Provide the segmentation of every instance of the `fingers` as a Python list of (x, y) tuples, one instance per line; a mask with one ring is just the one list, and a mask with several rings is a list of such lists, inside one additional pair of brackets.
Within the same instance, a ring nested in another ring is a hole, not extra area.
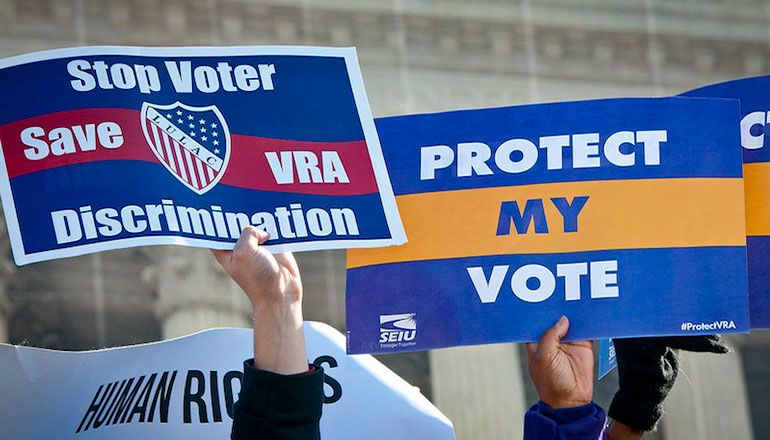
[(210, 249), (215, 258), (221, 265), (226, 266), (231, 260), (234, 252), (251, 254), (251, 253), (255, 252), (259, 245), (264, 244), (270, 237), (269, 233), (250, 225), (243, 230), (239, 239), (236, 243), (233, 250), (224, 250)]
[(264, 230), (255, 228), (252, 226), (248, 227), (251, 228), (255, 229), (258, 236), (258, 242), (260, 245), (265, 243), (268, 239), (269, 240), (270, 236), (268, 232)]
[(233, 250), (235, 252), (242, 252), (253, 253), (258, 247), (260, 245), (266, 242), (269, 238), (269, 234), (253, 226), (248, 226), (243, 230), (239, 239), (236, 243)]
[(236, 246), (240, 243), (248, 243), (256, 247), (256, 245), (260, 245), (266, 242), (270, 237), (269, 233), (263, 230), (257, 228), (253, 226), (249, 225), (244, 228)]

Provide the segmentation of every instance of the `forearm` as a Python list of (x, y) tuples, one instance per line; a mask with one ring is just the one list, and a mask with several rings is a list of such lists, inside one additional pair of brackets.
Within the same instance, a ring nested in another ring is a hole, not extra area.
[(254, 364), (256, 368), (284, 375), (297, 374), (308, 370), (307, 355), (303, 327), (302, 307), (300, 302), (292, 302), (288, 304), (256, 304), (254, 310)]

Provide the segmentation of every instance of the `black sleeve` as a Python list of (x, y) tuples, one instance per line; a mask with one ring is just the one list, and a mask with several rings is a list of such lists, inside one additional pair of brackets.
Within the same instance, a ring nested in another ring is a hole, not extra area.
[(244, 364), (244, 374), (239, 399), (233, 406), (233, 422), (231, 440), (273, 439), (278, 440), (320, 440), (319, 425), (322, 411), (324, 370), (316, 366), (312, 372), (295, 375), (282, 375), (257, 369), (253, 365), (252, 360), (246, 360)]

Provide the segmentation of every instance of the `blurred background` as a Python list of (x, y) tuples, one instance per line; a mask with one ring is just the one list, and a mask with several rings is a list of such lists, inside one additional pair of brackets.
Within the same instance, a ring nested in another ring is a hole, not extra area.
[[(371, 107), (376, 117), (435, 111), (622, 96), (666, 96), (723, 80), (770, 73), (770, 2), (757, 0), (395, 0), (0, 0), (0, 57), (39, 50), (82, 45), (264, 45), (271, 44), (356, 46)], [(5, 227), (1, 227), (0, 341), (57, 349), (81, 350), (161, 340), (216, 326), (252, 327), (248, 303), (206, 250), (171, 247), (133, 248), (17, 268), (12, 262)], [(499, 344), (377, 357), (429, 397), (454, 422), (459, 440), (521, 438), (523, 412), (538, 399), (527, 377), (523, 345)], [(679, 381), (667, 402), (667, 413), (651, 439), (770, 439), (770, 332), (759, 332), (727, 338), (735, 351), (727, 355), (684, 355)], [(298, 253), (306, 291), (305, 318), (326, 322), (344, 332), (345, 251)], [(597, 383), (596, 400), (606, 408), (618, 383), (614, 373)], [(5, 102), (1, 105), (20, 105), (24, 102)]]

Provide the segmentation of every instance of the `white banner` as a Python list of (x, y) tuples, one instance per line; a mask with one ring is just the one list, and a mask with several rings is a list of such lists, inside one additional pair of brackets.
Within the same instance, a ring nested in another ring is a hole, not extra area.
[[(135, 346), (84, 352), (66, 352), (0, 344), (0, 419), (2, 438), (18, 440), (33, 439), (179, 439), (194, 440), (229, 439), (232, 421), (228, 411), (240, 390), (243, 360), (252, 357), (252, 331), (245, 329), (214, 329), (173, 340)], [(325, 400), (320, 432), (324, 439), (366, 438), (372, 440), (413, 439), (454, 440), (452, 423), (414, 387), (410, 385), (371, 356), (346, 356), (344, 336), (328, 325), (306, 321), (305, 328), (309, 360), (324, 367), (327, 376), (324, 388)]]

